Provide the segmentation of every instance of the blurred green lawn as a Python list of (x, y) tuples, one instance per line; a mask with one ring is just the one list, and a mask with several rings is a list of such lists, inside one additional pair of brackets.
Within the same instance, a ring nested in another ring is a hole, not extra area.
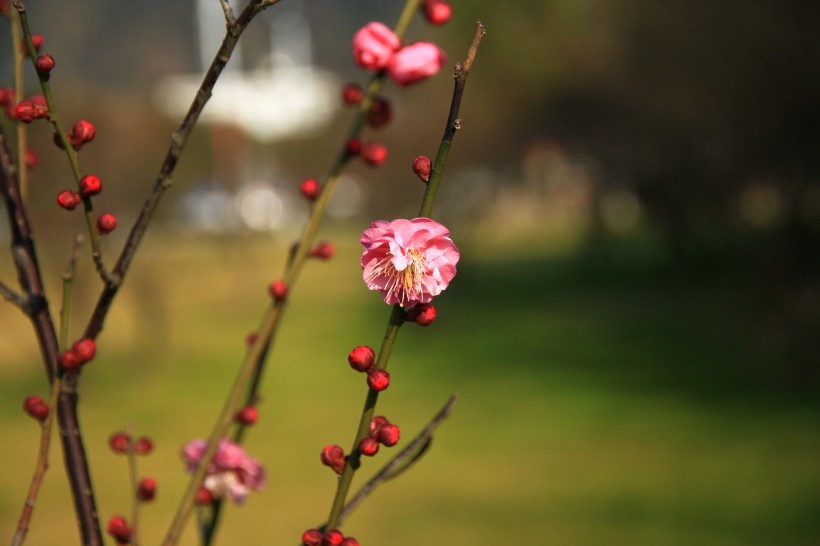
[[(731, 279), (681, 275), (658, 266), (654, 252), (638, 245), (612, 251), (607, 259), (564, 256), (531, 245), (489, 246), (466, 244), (458, 277), (437, 303), (439, 318), (431, 327), (403, 326), (390, 366), (393, 383), (380, 400), (379, 411), (401, 426), (404, 438), (414, 435), (454, 391), (460, 397), (454, 415), (441, 427), (425, 459), (398, 480), (385, 484), (348, 520), (344, 530), (365, 545), (452, 544), (627, 545), (812, 545), (820, 541), (820, 405), (809, 396), (768, 388), (765, 372), (777, 358), (737, 343), (736, 318), (744, 313), (744, 301)], [(155, 440), (156, 452), (139, 461), (139, 473), (159, 479), (158, 499), (142, 511), (141, 543), (158, 544), (186, 482), (178, 452), (184, 441), (207, 434), (243, 355), (243, 338), (255, 328), (267, 303), (266, 284), (282, 271), (283, 245), (264, 239), (208, 240), (151, 234), (100, 338), (98, 358), (83, 372), (81, 415), (103, 523), (114, 513), (130, 514), (126, 462), (107, 450), (107, 436), (127, 423)], [(319, 464), (319, 451), (328, 442), (349, 447), (365, 393), (364, 377), (349, 370), (345, 356), (354, 345), (379, 343), (390, 310), (361, 284), (355, 233), (335, 238), (339, 254), (330, 262), (310, 263), (294, 291), (265, 377), (260, 421), (248, 436), (247, 448), (266, 463), (269, 484), (264, 492), (251, 495), (244, 507), (225, 511), (221, 545), (295, 544), (301, 532), (326, 518), (334, 488), (334, 475)], [(0, 410), (5, 438), (0, 476), (0, 536), (12, 535), (33, 465), (38, 429), (19, 409), (25, 395), (45, 392), (42, 369), (29, 327), (11, 305), (0, 305)], [(34, 515), (28, 544), (78, 544), (59, 453), (57, 448)], [(77, 287), (77, 316), (85, 316), (98, 289), (86, 263)], [(362, 467), (368, 475), (388, 459), (382, 453)], [(190, 526), (180, 544), (196, 545), (195, 530)], [(48, 268), (55, 280), (63, 265), (56, 257)], [(50, 288), (52, 307), (58, 309), (55, 285)]]

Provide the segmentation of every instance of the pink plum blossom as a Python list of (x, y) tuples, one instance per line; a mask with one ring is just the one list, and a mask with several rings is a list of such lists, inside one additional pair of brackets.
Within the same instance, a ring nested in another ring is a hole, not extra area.
[(438, 73), (442, 66), (446, 61), (446, 54), (437, 46), (429, 42), (416, 42), (401, 49), (391, 57), (387, 65), (388, 74), (398, 85), (405, 86), (415, 83)]
[(401, 46), (401, 40), (392, 30), (382, 23), (378, 22), (370, 22), (355, 33), (353, 40), (353, 53), (354, 59), (358, 65), (368, 70), (374, 71), (384, 69), (393, 55)]
[[(221, 498), (227, 496), (235, 503), (239, 504), (244, 500), (250, 490), (261, 490), (265, 484), (265, 473), (264, 469), (259, 461), (247, 455), (241, 446), (223, 438), (220, 442), (216, 453), (207, 471), (203, 486), (212, 493), (215, 498)], [(207, 440), (194, 440), (185, 445), (182, 454), (189, 472), (195, 471), (207, 448)]]
[(386, 304), (399, 304), (409, 309), (419, 303), (428, 303), (445, 289), (456, 273), (456, 267), (460, 254), (450, 237), (449, 229), (428, 218), (416, 218), (411, 220), (399, 219), (389, 222), (381, 220), (372, 222), (362, 235), (360, 241), (364, 249), (360, 260), (363, 271), (363, 277), (368, 289), (379, 290)]

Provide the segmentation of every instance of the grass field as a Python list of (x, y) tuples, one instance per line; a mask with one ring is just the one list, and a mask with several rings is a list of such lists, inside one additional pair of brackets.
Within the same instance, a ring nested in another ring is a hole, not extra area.
[[(392, 384), (380, 400), (379, 411), (401, 426), (406, 439), (419, 430), (453, 392), (460, 396), (454, 415), (440, 429), (427, 456), (404, 476), (383, 486), (349, 520), (344, 530), (365, 545), (622, 545), (807, 546), (820, 543), (820, 405), (814, 395), (771, 386), (779, 355), (744, 343), (743, 319), (749, 303), (731, 275), (687, 275), (664, 266), (653, 251), (637, 246), (613, 251), (608, 258), (568, 256), (527, 245), (485, 248), (475, 243), (465, 245), (459, 275), (437, 304), (440, 317), (432, 327), (403, 326), (390, 365)], [(267, 301), (266, 284), (281, 272), (282, 246), (260, 238), (240, 242), (151, 236), (99, 340), (99, 354), (81, 378), (81, 414), (102, 520), (129, 511), (126, 463), (107, 449), (108, 434), (129, 424), (156, 441), (155, 453), (139, 461), (141, 473), (159, 479), (158, 499), (142, 511), (141, 543), (156, 544), (169, 523), (185, 481), (178, 450), (186, 440), (207, 434), (242, 356), (244, 336), (255, 328)], [(224, 516), (221, 545), (295, 545), (300, 532), (326, 518), (334, 488), (333, 474), (319, 464), (318, 455), (325, 443), (349, 446), (365, 394), (364, 378), (348, 369), (345, 356), (355, 344), (378, 345), (390, 310), (361, 284), (354, 233), (330, 263), (311, 263), (293, 293), (265, 379), (260, 421), (251, 432), (246, 447), (268, 467), (268, 488)], [(0, 536), (12, 535), (32, 469), (38, 429), (19, 409), (25, 394), (45, 394), (42, 368), (29, 326), (12, 306), (0, 304), (0, 413), (5, 438), (0, 475)], [(52, 450), (52, 465), (36, 509), (28, 544), (78, 544), (58, 448)], [(90, 281), (77, 284), (77, 316), (85, 316), (98, 288)], [(363, 466), (365, 472), (375, 471), (387, 457), (381, 456)], [(192, 526), (181, 544), (197, 544)], [(4, 264), (3, 280), (14, 278)], [(55, 258), (52, 278), (62, 266)]]

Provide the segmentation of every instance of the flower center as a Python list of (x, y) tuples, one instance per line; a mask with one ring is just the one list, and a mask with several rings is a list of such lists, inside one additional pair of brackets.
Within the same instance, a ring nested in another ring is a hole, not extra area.
[(403, 270), (396, 269), (390, 255), (385, 256), (373, 269), (369, 277), (371, 281), (381, 276), (385, 276), (388, 280), (384, 288), (389, 295), (395, 294), (400, 305), (404, 306), (408, 300), (417, 300), (423, 289), (423, 280), (426, 269), (425, 259), (419, 250), (409, 249), (406, 256), (407, 264)]

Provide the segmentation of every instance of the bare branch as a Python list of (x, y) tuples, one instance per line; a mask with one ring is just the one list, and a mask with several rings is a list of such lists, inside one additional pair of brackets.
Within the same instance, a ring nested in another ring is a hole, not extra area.
[(236, 19), (231, 5), (229, 0), (219, 0), (223, 10), (228, 28), (231, 28), (235, 23)]

